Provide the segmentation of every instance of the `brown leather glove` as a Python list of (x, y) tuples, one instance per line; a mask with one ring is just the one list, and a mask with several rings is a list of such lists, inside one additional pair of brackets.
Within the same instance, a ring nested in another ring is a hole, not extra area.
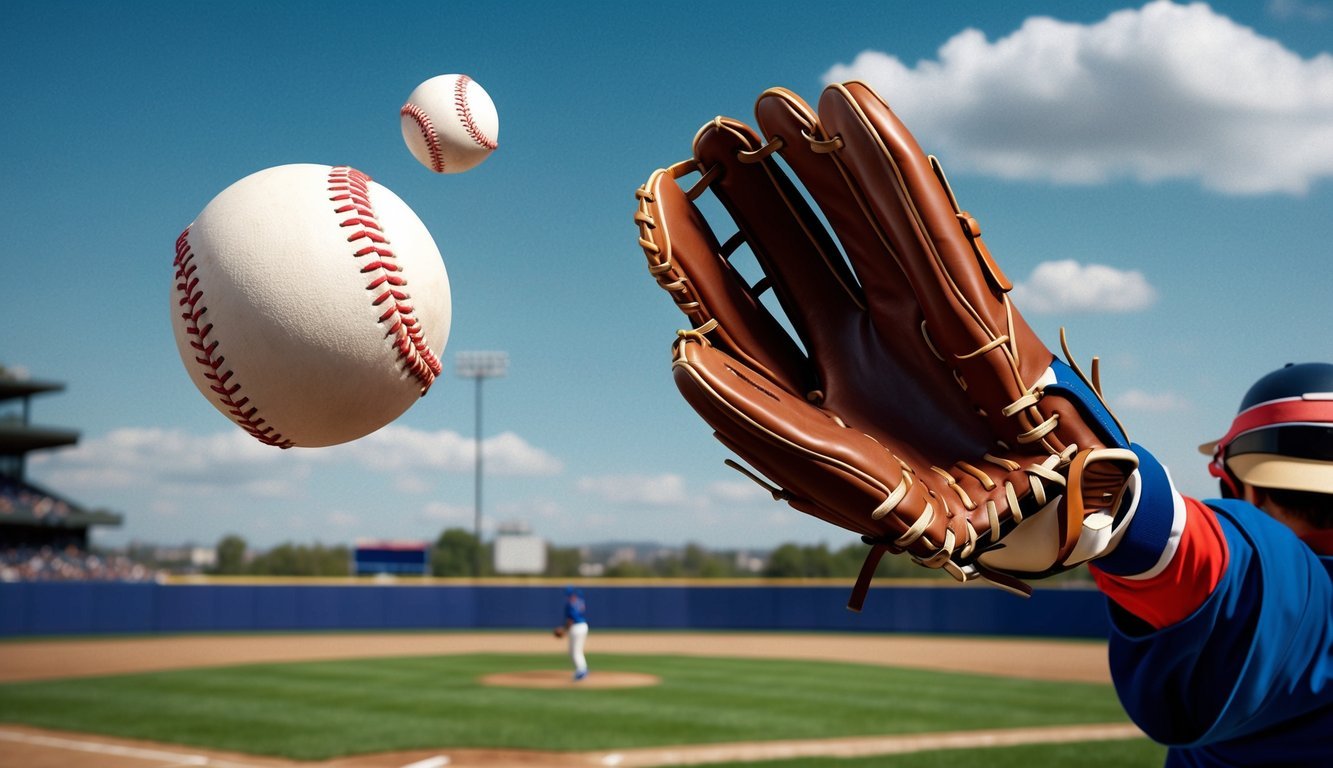
[[(693, 324), (673, 346), (673, 374), (681, 393), (724, 443), (767, 481), (733, 464), (795, 508), (861, 535), (871, 548), (850, 603), (858, 610), (879, 559), (884, 552), (907, 553), (923, 566), (944, 569), (961, 581), (981, 576), (1021, 594), (1031, 592), (1022, 579), (1043, 577), (1087, 561), (1119, 530), (1120, 499), (1137, 462), (1122, 431), (1082, 373), (1054, 359), (1006, 296), (1011, 286), (988, 252), (975, 219), (959, 209), (938, 162), (925, 154), (883, 100), (862, 82), (828, 85), (815, 111), (788, 89), (770, 88), (756, 102), (759, 134), (739, 121), (719, 116), (699, 129), (690, 159), (654, 173), (637, 192), (639, 240), (652, 274)], [(707, 190), (719, 201), (739, 231), (719, 237), (694, 201)], [(734, 264), (747, 250), (764, 276), (751, 284)], [(778, 156), (804, 187), (805, 195), (785, 172)], [(680, 181), (696, 172), (700, 176), (687, 191)]]
[(559, 625), (553, 628), (552, 632), (553, 636), (557, 638), (561, 638), (565, 637), (566, 633), (566, 627)]

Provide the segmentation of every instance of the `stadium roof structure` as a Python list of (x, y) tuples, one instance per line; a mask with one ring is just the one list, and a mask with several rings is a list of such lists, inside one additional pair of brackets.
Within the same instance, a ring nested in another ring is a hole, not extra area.
[(30, 425), (28, 415), (28, 400), (35, 395), (64, 391), (65, 385), (60, 382), (20, 378), (0, 375), (0, 402), (22, 399), (24, 403), (22, 413), (0, 417), (0, 456), (21, 456), (31, 451), (76, 444), (79, 438), (79, 431), (71, 429)]
[(59, 382), (12, 378), (0, 376), (0, 401), (10, 400), (22, 397), (29, 397), (33, 395), (64, 390), (65, 385)]
[(16, 421), (0, 421), (0, 455), (16, 455), (26, 453), (30, 451), (76, 444), (79, 438), (79, 431), (61, 428), (26, 425)]

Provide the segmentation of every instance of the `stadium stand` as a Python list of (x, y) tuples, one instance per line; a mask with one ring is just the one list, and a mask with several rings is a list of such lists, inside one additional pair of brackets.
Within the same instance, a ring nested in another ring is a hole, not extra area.
[(121, 525), (122, 515), (102, 510), (88, 510), (51, 491), (25, 481), (26, 455), (35, 451), (77, 444), (79, 433), (74, 430), (33, 425), (31, 421), (31, 401), (34, 396), (64, 390), (64, 384), (15, 377), (0, 368), (0, 579), (23, 580), (132, 578), (135, 571), (130, 564), (88, 552), (88, 531), (94, 525)]

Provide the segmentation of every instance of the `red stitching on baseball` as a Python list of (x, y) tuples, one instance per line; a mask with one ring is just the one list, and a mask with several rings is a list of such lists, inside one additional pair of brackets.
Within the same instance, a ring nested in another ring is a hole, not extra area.
[(426, 344), (421, 326), (410, 303), (411, 295), (404, 290), (408, 282), (398, 274), (401, 270), (370, 202), (369, 193), (370, 176), (349, 167), (342, 166), (331, 169), (328, 177), (330, 201), (338, 203), (334, 211), (339, 214), (355, 214), (341, 222), (340, 227), (357, 227), (347, 238), (348, 243), (370, 242), (353, 253), (354, 258), (374, 257), (360, 268), (361, 274), (374, 274), (366, 289), (375, 292), (371, 306), (384, 308), (377, 321), (387, 326), (386, 338), (392, 337), (392, 343), (405, 370), (420, 382), (423, 396), (442, 370), (442, 364)]
[(471, 112), (467, 98), (467, 85), (472, 82), (470, 77), (466, 75), (460, 75), (455, 83), (454, 92), (454, 98), (457, 113), (470, 137), (479, 145), (489, 150), (494, 150), (497, 146), (496, 141), (490, 138), (476, 125)]
[(400, 115), (410, 118), (415, 121), (420, 131), (430, 157), (431, 167), (436, 173), (443, 173), (445, 165), (440, 144), (436, 130), (428, 114), (421, 108), (415, 104), (409, 102), (400, 109)]
[(236, 397), (242, 386), (238, 383), (231, 383), (235, 372), (225, 367), (225, 357), (216, 353), (218, 341), (210, 338), (213, 328), (212, 323), (201, 325), (200, 320), (208, 311), (202, 301), (204, 293), (200, 285), (188, 239), (189, 231), (188, 226), (177, 239), (175, 263), (175, 288), (186, 334), (193, 338), (189, 341), (190, 347), (196, 351), (195, 362), (202, 367), (203, 376), (210, 382), (209, 388), (218, 396), (219, 401), (242, 429), (263, 443), (285, 449), (294, 444), (265, 423), (264, 419), (257, 416), (258, 408), (250, 405), (247, 396)]

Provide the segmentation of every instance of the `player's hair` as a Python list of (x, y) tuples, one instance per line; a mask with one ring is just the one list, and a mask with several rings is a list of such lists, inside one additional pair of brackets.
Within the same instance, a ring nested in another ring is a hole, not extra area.
[(1317, 530), (1333, 529), (1333, 495), (1317, 492), (1305, 491), (1277, 488), (1260, 488), (1259, 490), (1288, 515), (1307, 523)]

